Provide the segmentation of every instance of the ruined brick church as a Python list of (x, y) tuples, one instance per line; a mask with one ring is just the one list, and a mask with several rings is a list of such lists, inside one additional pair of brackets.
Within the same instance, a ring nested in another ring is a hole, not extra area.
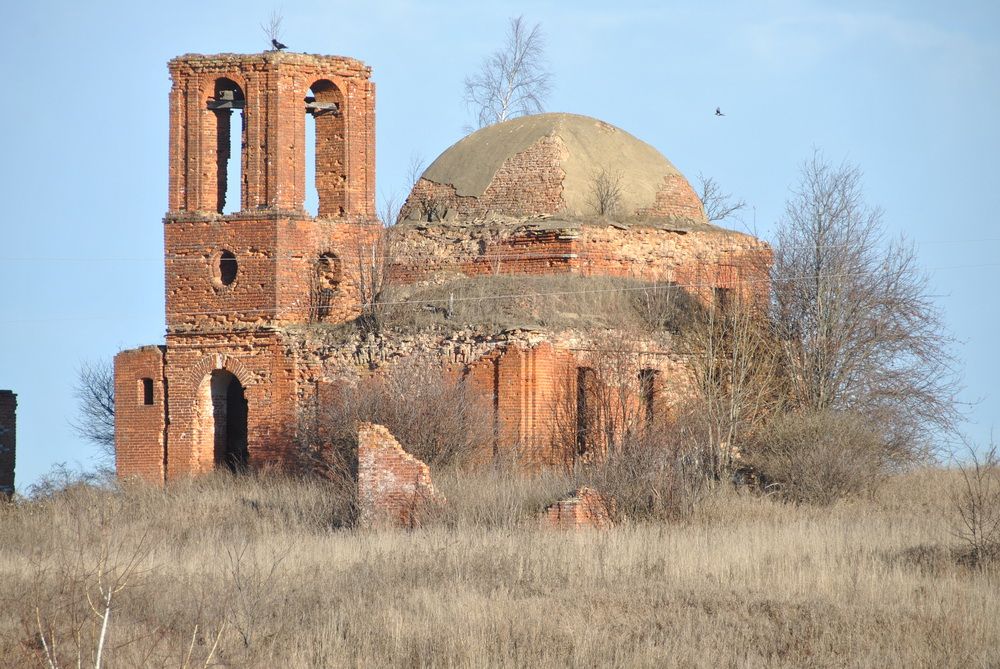
[[(595, 294), (667, 284), (689, 287), (697, 299), (722, 301), (733, 291), (766, 291), (768, 247), (757, 239), (708, 224), (699, 198), (681, 173), (655, 149), (618, 128), (591, 118), (564, 113), (521, 117), (476, 131), (442, 153), (418, 179), (392, 227), (384, 228), (375, 212), (375, 89), (368, 66), (352, 58), (269, 52), (249, 55), (186, 55), (170, 61), (169, 203), (164, 222), (166, 309), (166, 344), (123, 351), (115, 359), (117, 474), (161, 482), (219, 467), (278, 465), (290, 459), (299, 415), (323, 393), (417, 356), (465, 378), (491, 398), (498, 450), (516, 446), (534, 463), (559, 463), (582, 444), (553, 439), (561, 398), (569, 392), (580, 424), (586, 417), (584, 386), (594, 356), (603, 354), (586, 333), (601, 319), (593, 313), (539, 309), (531, 295)], [(634, 370), (647, 411), (661, 411), (687, 384), (684, 356), (670, 349), (669, 341), (650, 339), (634, 350)], [(405, 316), (373, 333), (351, 325), (362, 312), (365, 263), (384, 263), (395, 290), (389, 299)], [(226, 202), (232, 160), (240, 162), (239, 206)], [(241, 117), (240, 156), (231, 155), (230, 135)], [(318, 193), (318, 215), (305, 212), (307, 186)], [(477, 315), (454, 308), (455, 303), (480, 305)], [(495, 287), (531, 287), (508, 295)], [(611, 317), (602, 330), (625, 326)], [(316, 143), (307, 151), (307, 124)], [(392, 248), (381, 242), (390, 228)]]

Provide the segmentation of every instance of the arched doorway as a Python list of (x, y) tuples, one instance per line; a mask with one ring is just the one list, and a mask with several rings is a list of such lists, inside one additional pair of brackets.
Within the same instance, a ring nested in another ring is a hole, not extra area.
[(247, 431), (248, 408), (244, 387), (237, 377), (225, 370), (214, 370), (211, 375), (211, 389), (212, 411), (214, 426), (214, 458), (215, 466), (236, 472), (245, 470), (249, 462)]

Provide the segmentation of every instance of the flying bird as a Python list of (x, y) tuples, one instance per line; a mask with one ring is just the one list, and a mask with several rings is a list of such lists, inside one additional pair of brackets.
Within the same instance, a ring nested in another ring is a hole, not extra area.
[(725, 114), (721, 112), (721, 110), (718, 106), (715, 111), (715, 115), (718, 116), (725, 116)]
[(287, 48), (287, 46), (276, 39), (272, 38), (271, 43), (275, 50), (279, 50), (279, 51)]

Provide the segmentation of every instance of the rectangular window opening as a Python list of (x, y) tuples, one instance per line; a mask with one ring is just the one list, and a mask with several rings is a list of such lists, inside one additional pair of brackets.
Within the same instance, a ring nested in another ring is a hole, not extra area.
[(713, 296), (716, 307), (721, 310), (724, 310), (728, 308), (731, 302), (731, 288), (713, 287)]
[(142, 400), (143, 405), (154, 405), (154, 399), (153, 380), (150, 378), (143, 378), (140, 383)]
[(644, 368), (639, 373), (640, 391), (645, 413), (645, 418), (648, 424), (653, 422), (655, 405), (654, 406), (655, 394), (655, 379), (658, 371), (650, 368)]
[(577, 455), (581, 456), (587, 453), (589, 446), (589, 428), (590, 430), (588, 411), (588, 382), (591, 372), (590, 368), (577, 368), (576, 391), (576, 436), (575, 443)]

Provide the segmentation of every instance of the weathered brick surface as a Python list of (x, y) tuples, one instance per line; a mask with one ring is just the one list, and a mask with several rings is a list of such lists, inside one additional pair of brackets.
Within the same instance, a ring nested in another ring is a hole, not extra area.
[(640, 218), (661, 218), (687, 220), (703, 220), (705, 215), (701, 201), (697, 194), (686, 179), (679, 175), (671, 174), (664, 177), (662, 186), (656, 191), (655, 203), (650, 207), (637, 210), (633, 214)]
[(374, 115), (375, 91), (367, 65), (350, 58), (267, 51), (259, 54), (184, 55), (168, 63), (173, 86), (170, 95), (170, 212), (218, 212), (219, 174), (219, 112), (208, 108), (221, 78), (234, 82), (245, 99), (241, 211), (271, 210), (301, 212), (305, 193), (305, 98), (312, 87), (318, 102), (340, 102), (340, 114), (318, 116), (316, 135), (323, 155), (318, 158), (317, 181), (321, 216), (374, 219)]
[(457, 195), (454, 186), (437, 183), (420, 178), (401, 210), (401, 217), (413, 220), (435, 220), (434, 215), (445, 218), (460, 217), (480, 217), (494, 211), (514, 216), (535, 216), (556, 213), (564, 207), (562, 196), (564, 173), (560, 165), (563, 143), (558, 137), (543, 137), (527, 149), (512, 156), (503, 162), (481, 197), (464, 197)]
[[(372, 242), (383, 232), (374, 218), (374, 89), (367, 66), (349, 58), (271, 52), (251, 55), (184, 56), (171, 60), (169, 208), (165, 218), (166, 345), (123, 352), (116, 359), (116, 393), (121, 402), (115, 426), (119, 473), (160, 482), (218, 467), (221, 435), (230, 434), (228, 396), (220, 384), (234, 380), (246, 403), (245, 430), (249, 466), (286, 462), (291, 458), (298, 416), (324, 384), (349, 382), (416, 354), (467, 378), (492, 400), (497, 441), (483, 459), (516, 449), (528, 467), (561, 464), (576, 456), (565, 426), (573, 424), (579, 369), (593, 364), (592, 346), (581, 333), (527, 332), (426, 333), (418, 336), (327, 337), (327, 326), (347, 322), (359, 314), (360, 265), (372, 262)], [(653, 202), (628, 224), (586, 219), (555, 220), (566, 198), (567, 140), (555, 133), (524, 141), (521, 149), (499, 161), (478, 197), (458, 196), (454, 187), (423, 180), (415, 186), (403, 214), (431, 202), (444, 221), (409, 220), (398, 226), (390, 271), (396, 282), (444, 282), (461, 275), (562, 273), (615, 276), (679, 283), (709, 301), (717, 288), (742, 290), (764, 299), (770, 248), (752, 237), (707, 226), (692, 188), (664, 158), (653, 162), (670, 172), (660, 182), (631, 175)], [(240, 212), (223, 216), (230, 111), (209, 108), (227, 91), (244, 102)], [(635, 357), (634, 368), (655, 370), (657, 404), (665, 408), (690, 385), (687, 364), (667, 347), (652, 342)], [(318, 218), (304, 212), (306, 103), (309, 91), (319, 105), (338, 105), (338, 113), (316, 116)], [(590, 119), (604, 141), (622, 132)], [(153, 386), (150, 405), (138, 393), (147, 377)], [(579, 201), (582, 173), (577, 160), (575, 194)]]
[(540, 520), (542, 527), (557, 529), (607, 529), (613, 526), (614, 500), (589, 487), (581, 487), (570, 496), (547, 507)]
[(384, 426), (363, 422), (358, 429), (358, 486), (359, 522), (363, 527), (417, 527), (425, 515), (445, 502), (444, 497), (434, 489), (428, 466), (405, 451)]
[[(328, 219), (278, 217), (271, 219), (230, 217), (210, 220), (168, 220), (165, 226), (166, 260), (166, 302), (168, 332), (230, 331), (235, 328), (264, 327), (315, 322), (343, 322), (358, 314), (358, 255), (380, 231), (376, 224)], [(323, 314), (319, 314), (320, 264), (323, 256), (338, 258), (341, 269), (340, 282), (327, 297)], [(220, 255), (225, 250), (235, 255), (237, 266), (235, 279), (227, 286), (220, 281)]]
[(16, 454), (16, 417), (17, 397), (11, 390), (0, 390), (0, 498), (8, 498), (14, 494)]
[(570, 274), (625, 277), (655, 282), (673, 282), (708, 301), (712, 299), (714, 288), (736, 289), (749, 299), (764, 300), (768, 294), (771, 251), (768, 245), (749, 235), (707, 226), (690, 228), (640, 224), (626, 226), (606, 223), (552, 221), (516, 223), (502, 220), (475, 224), (456, 224), (445, 222), (430, 224), (408, 222), (398, 226), (396, 248), (398, 259), (393, 267), (394, 277), (403, 282), (431, 281), (458, 272), (466, 275), (519, 274), (529, 275)]
[[(115, 358), (115, 422), (116, 470), (120, 477), (137, 477), (152, 483), (162, 483), (164, 479), (167, 445), (166, 425), (167, 385), (164, 368), (165, 346), (146, 346), (141, 348), (120, 352)], [(152, 402), (148, 404), (145, 383), (152, 383)]]
[[(566, 176), (560, 164), (564, 147), (559, 137), (544, 137), (527, 149), (505, 160), (482, 195), (478, 197), (458, 195), (454, 186), (434, 182), (424, 178), (418, 180), (400, 211), (402, 220), (433, 222), (440, 219), (446, 220), (487, 218), (492, 214), (529, 217), (558, 215), (566, 206), (563, 197), (563, 180)], [(624, 219), (694, 221), (704, 221), (705, 216), (701, 201), (689, 182), (681, 175), (665, 175), (655, 194), (653, 205), (619, 213)]]

